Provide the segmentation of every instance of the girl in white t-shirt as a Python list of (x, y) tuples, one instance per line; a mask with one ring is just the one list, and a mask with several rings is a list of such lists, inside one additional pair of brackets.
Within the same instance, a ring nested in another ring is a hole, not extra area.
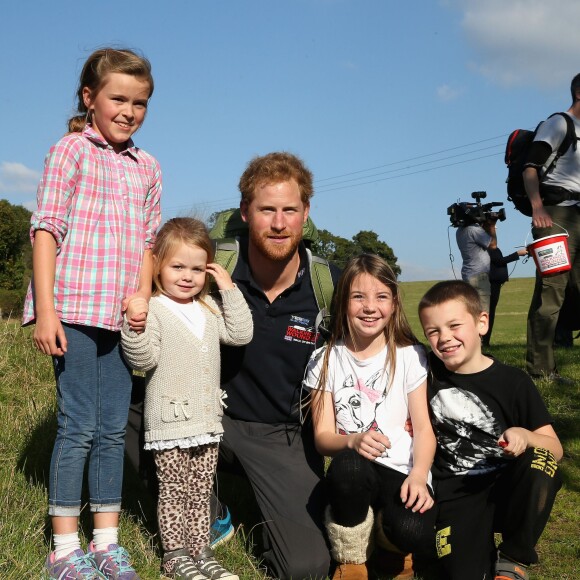
[[(329, 505), (326, 522), (333, 557), (338, 564), (334, 578), (354, 577), (367, 578), (366, 562), (372, 548), (371, 535), (376, 512), (379, 535), (390, 542), (391, 552), (398, 550), (401, 568), (412, 568), (411, 553), (427, 555), (434, 551), (434, 510), (430, 510), (434, 503), (430, 485), (430, 468), (434, 455), (436, 444), (429, 417), (426, 390), (427, 365), (424, 349), (413, 334), (403, 311), (395, 275), (386, 261), (376, 255), (362, 254), (349, 261), (338, 283), (334, 299), (331, 335), (326, 346), (316, 351), (311, 358), (304, 383), (312, 392), (311, 406), (316, 446), (320, 454), (333, 458), (326, 476), (329, 492)], [(404, 428), (409, 417), (412, 421), (413, 436)]]

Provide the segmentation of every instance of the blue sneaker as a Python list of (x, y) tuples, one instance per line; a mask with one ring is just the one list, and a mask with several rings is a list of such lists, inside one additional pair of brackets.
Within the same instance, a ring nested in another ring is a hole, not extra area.
[(57, 560), (55, 557), (55, 552), (51, 552), (46, 559), (45, 570), (46, 574), (43, 578), (62, 580), (73, 580), (77, 579), (88, 580), (100, 580), (105, 578), (95, 567), (93, 559), (84, 553), (82, 549), (77, 549), (68, 555)]
[(129, 555), (125, 549), (116, 544), (110, 544), (107, 551), (96, 551), (93, 542), (91, 542), (87, 553), (93, 560), (98, 571), (108, 580), (140, 580), (140, 578), (132, 566), (130, 560)]
[(210, 547), (213, 548), (230, 540), (234, 534), (235, 530), (231, 520), (231, 516), (227, 507), (225, 507), (225, 515), (223, 519), (217, 518), (212, 524), (210, 528)]

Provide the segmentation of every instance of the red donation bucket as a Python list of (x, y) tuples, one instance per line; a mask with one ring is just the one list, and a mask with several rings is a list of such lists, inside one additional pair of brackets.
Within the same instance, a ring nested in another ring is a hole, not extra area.
[(547, 236), (536, 240), (527, 246), (528, 252), (533, 258), (536, 265), (537, 269), (543, 277), (559, 274), (571, 270), (571, 265), (567, 239), (568, 233)]

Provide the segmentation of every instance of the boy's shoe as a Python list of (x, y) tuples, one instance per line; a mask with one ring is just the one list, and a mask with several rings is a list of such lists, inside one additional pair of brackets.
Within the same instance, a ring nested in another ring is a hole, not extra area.
[(200, 553), (193, 557), (193, 561), (197, 569), (207, 578), (214, 580), (239, 580), (238, 576), (226, 570), (215, 560), (213, 550), (209, 547), (205, 547)]
[(225, 515), (223, 519), (216, 518), (210, 527), (210, 546), (212, 549), (230, 540), (235, 532), (234, 527), (231, 520), (231, 516), (227, 507), (225, 507)]
[(88, 555), (84, 553), (82, 549), (77, 549), (68, 555), (57, 560), (55, 558), (55, 552), (51, 552), (47, 557), (45, 566), (48, 579), (65, 580), (73, 580), (77, 579), (88, 580), (99, 580), (105, 578), (95, 567), (93, 559)]
[(188, 549), (179, 549), (165, 554), (163, 558), (163, 563), (162, 567), (163, 571), (161, 577), (162, 580), (207, 580), (205, 576), (198, 570), (190, 556)]
[(502, 554), (499, 554), (495, 567), (495, 580), (528, 580), (527, 567), (506, 557)]
[(140, 580), (140, 578), (130, 563), (130, 559), (129, 555), (125, 549), (116, 544), (110, 544), (107, 551), (96, 551), (93, 543), (91, 540), (87, 554), (93, 559), (96, 567), (106, 580)]

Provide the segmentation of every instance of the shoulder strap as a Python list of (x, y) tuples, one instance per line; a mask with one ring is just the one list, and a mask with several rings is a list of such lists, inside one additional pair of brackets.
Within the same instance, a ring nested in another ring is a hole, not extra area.
[(558, 112), (553, 114), (548, 118), (550, 118), (556, 115), (562, 116), (566, 122), (566, 134), (563, 140), (558, 149), (555, 161), (560, 157), (566, 153), (570, 146), (574, 146), (573, 147), (575, 151), (577, 148), (577, 142), (578, 138), (576, 134), (575, 124), (571, 117), (565, 112)]
[(239, 252), (239, 242), (237, 238), (224, 238), (226, 239), (214, 240), (215, 248), (215, 254), (214, 258), (215, 262), (219, 264), (226, 269), (229, 274), (232, 275), (238, 260)]
[(316, 328), (322, 322), (327, 320), (330, 316), (330, 310), (334, 288), (334, 284), (331, 273), (330, 266), (327, 260), (313, 254), (308, 248), (307, 253), (309, 262), (311, 279), (314, 292), (319, 311), (316, 322)]
[[(316, 327), (330, 316), (330, 308), (334, 291), (334, 284), (331, 273), (330, 266), (327, 260), (318, 256), (312, 254), (310, 250), (306, 249), (309, 265), (311, 281), (319, 311), (317, 318)], [(215, 240), (215, 255), (214, 260), (221, 265), (232, 275), (238, 260), (239, 252), (239, 242), (237, 238), (228, 238), (220, 240)]]

